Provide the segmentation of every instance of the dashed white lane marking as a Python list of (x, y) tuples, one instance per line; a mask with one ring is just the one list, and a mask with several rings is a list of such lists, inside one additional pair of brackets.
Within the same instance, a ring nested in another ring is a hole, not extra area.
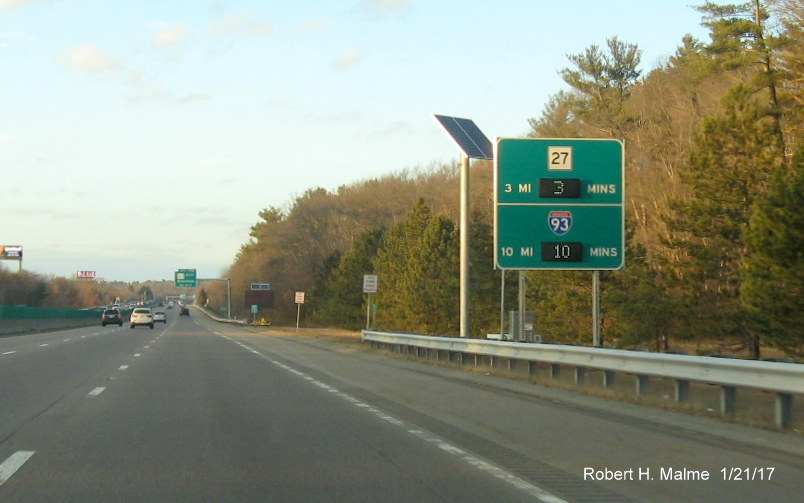
[(49, 343), (42, 343), (44, 344), (39, 344), (39, 347), (45, 347), (49, 346)]
[(134, 356), (136, 358), (141, 357), (141, 353), (135, 353)]
[(90, 397), (96, 397), (98, 396), (105, 391), (106, 387), (97, 387), (88, 393), (89, 398)]
[(68, 342), (72, 339), (66, 338), (68, 339), (63, 339), (63, 342)]
[(8, 479), (32, 457), (35, 451), (18, 451), (5, 460), (0, 466), (0, 486), (4, 484)]
[(4, 355), (8, 355), (16, 353), (16, 351), (9, 351), (1, 353)]
[(257, 354), (271, 363), (295, 375), (361, 409), (401, 429), (427, 443), (498, 479), (527, 493), (544, 503), (568, 503), (567, 501), (485, 460), (441, 438), (434, 434), (413, 426), (378, 409), (373, 406), (335, 388), (305, 373), (260, 353), (249, 346), (227, 336), (223, 336), (249, 351)]
[(127, 365), (121, 365), (118, 370), (125, 370), (129, 368), (129, 366)]

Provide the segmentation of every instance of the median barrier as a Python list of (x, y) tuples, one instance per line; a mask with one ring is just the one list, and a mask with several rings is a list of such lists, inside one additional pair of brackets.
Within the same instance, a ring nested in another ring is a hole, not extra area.
[(0, 336), (15, 335), (33, 332), (50, 331), (82, 327), (100, 324), (101, 311), (95, 310), (84, 310), (19, 306), (10, 306), (0, 305)]

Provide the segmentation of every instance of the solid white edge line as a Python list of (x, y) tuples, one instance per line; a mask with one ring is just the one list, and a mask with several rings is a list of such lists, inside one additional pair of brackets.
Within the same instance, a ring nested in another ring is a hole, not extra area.
[(0, 466), (0, 485), (2, 485), (34, 455), (35, 451), (18, 451), (5, 460)]
[(369, 412), (375, 416), (403, 430), (409, 434), (445, 452), (471, 466), (520, 490), (529, 494), (544, 503), (568, 503), (567, 501), (538, 486), (531, 483), (517, 476), (503, 468), (495, 465), (431, 433), (414, 426), (410, 426), (405, 422), (380, 410), (305, 373), (271, 358), (238, 341), (231, 339), (237, 344), (250, 352), (255, 353), (275, 365), (295, 375), (300, 377), (355, 406)]

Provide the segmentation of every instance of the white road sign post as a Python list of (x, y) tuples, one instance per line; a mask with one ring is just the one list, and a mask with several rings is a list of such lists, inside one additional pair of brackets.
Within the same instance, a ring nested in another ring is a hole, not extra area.
[(295, 292), (295, 302), (297, 305), (297, 310), (296, 329), (299, 330), (300, 320), (300, 311), (301, 305), (305, 303), (305, 292)]
[(371, 329), (371, 294), (377, 293), (378, 287), (378, 276), (374, 275), (366, 274), (363, 278), (363, 293), (367, 293), (367, 299), (366, 303), (367, 307), (367, 316), (366, 329), (369, 330)]

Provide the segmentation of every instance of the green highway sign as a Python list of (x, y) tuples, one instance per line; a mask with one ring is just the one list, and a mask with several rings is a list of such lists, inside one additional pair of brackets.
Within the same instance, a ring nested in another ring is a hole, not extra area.
[(562, 270), (620, 270), (624, 264), (624, 162), (622, 141), (609, 139), (553, 139), (497, 138), (495, 156), (495, 264), (502, 269), (533, 270), (545, 269)]
[(174, 273), (174, 277), (175, 287), (186, 287), (193, 288), (197, 286), (196, 269), (180, 269)]

